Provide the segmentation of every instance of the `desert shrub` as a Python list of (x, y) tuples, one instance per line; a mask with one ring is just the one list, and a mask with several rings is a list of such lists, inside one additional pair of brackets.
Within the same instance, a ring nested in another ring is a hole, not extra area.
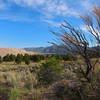
[(25, 54), (23, 58), (23, 59), (25, 63), (25, 64), (29, 65), (30, 63), (30, 55), (26, 54)]
[(2, 57), (0, 55), (0, 63), (2, 63)]
[(45, 55), (38, 55), (39, 59), (41, 60), (45, 60)]
[(25, 59), (25, 64), (29, 65), (30, 64), (30, 60), (29, 59)]
[(10, 55), (9, 56), (10, 61), (15, 61), (16, 56), (12, 54)]
[(30, 57), (31, 61), (35, 62), (39, 62), (39, 61), (47, 59), (46, 58), (46, 56), (44, 55), (30, 55)]
[(77, 58), (74, 54), (70, 54), (70, 53), (66, 55), (63, 55), (63, 60), (66, 61), (72, 61), (77, 60)]
[[(89, 58), (99, 58), (100, 57), (100, 53), (99, 49), (98, 51), (99, 47), (95, 47), (95, 48), (88, 51), (88, 54)], [(97, 48), (97, 52), (96, 50)]]
[(57, 54), (51, 55), (53, 54), (49, 55), (48, 54), (47, 58), (51, 58), (54, 57), (59, 60), (62, 60), (63, 59), (63, 55)]
[(16, 56), (12, 54), (10, 55), (11, 54), (7, 54), (7, 55), (3, 57), (3, 61), (8, 62), (15, 61)]
[(37, 55), (32, 55), (31, 57), (31, 61), (35, 62), (39, 62), (40, 60), (39, 56)]
[(10, 93), (9, 94), (9, 100), (19, 100), (19, 99), (21, 95), (20, 90), (16, 88), (12, 88)]
[(100, 69), (97, 68), (95, 74), (94, 78), (95, 76), (94, 86), (95, 84), (97, 94), (100, 94)]
[(10, 58), (8, 53), (7, 55), (3, 57), (3, 61), (8, 62), (10, 61)]
[(29, 90), (31, 90), (36, 87), (37, 83), (37, 80), (35, 76), (36, 76), (34, 73), (34, 77), (30, 72), (30, 74), (26, 76), (25, 83), (24, 87), (28, 89)]
[(16, 75), (11, 75), (13, 74), (9, 72), (5, 72), (7, 73), (3, 75), (3, 76), (5, 80), (8, 85), (15, 88), (19, 86), (19, 81), (17, 77), (16, 76), (18, 75), (14, 76)]
[(76, 74), (69, 70), (70, 69), (65, 69), (65, 71), (63, 75), (64, 79), (75, 79), (76, 78)]
[(53, 84), (52, 87), (53, 93), (55, 94), (56, 98), (63, 100), (82, 100), (82, 97), (80, 93), (81, 93), (81, 86), (79, 82), (74, 80), (75, 81), (69, 80), (61, 80), (63, 81), (59, 81)]
[(40, 66), (40, 70), (38, 72), (38, 79), (40, 83), (46, 86), (46, 85), (50, 85), (51, 84), (55, 81), (61, 78), (62, 72), (63, 74), (63, 69), (58, 60), (57, 60), (53, 57), (54, 58), (49, 59), (44, 63)]
[(21, 63), (23, 60), (23, 55), (21, 54), (19, 54), (17, 55), (15, 60), (16, 64), (21, 64)]
[(26, 89), (13, 88), (12, 87), (8, 95), (8, 99), (6, 100), (22, 100), (23, 97), (28, 95), (29, 91)]
[(49, 100), (51, 99), (47, 99), (44, 97), (44, 93), (41, 91), (46, 91), (43, 89), (38, 88), (40, 89), (33, 89), (32, 93), (33, 95), (32, 96), (32, 100)]
[(7, 87), (3, 86), (0, 85), (0, 100), (8, 100), (8, 95), (10, 91), (11, 90)]

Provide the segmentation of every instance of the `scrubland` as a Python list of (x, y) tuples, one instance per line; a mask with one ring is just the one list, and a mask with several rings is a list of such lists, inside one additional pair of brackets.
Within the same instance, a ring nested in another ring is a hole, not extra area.
[[(86, 82), (86, 78), (85, 80), (78, 71), (78, 67), (81, 65), (85, 66), (82, 60), (72, 61), (60, 61), (53, 59), (48, 59), (50, 60), (38, 62), (28, 64), (30, 65), (25, 65), (24, 63), (18, 64), (13, 63), (15, 62), (4, 62), (0, 64), (0, 100), (100, 100), (100, 62), (98, 62), (96, 66), (95, 71), (94, 77), (92, 83), (90, 83)], [(75, 68), (77, 72), (73, 72), (75, 71)], [(60, 67), (56, 67), (59, 65)], [(95, 60), (94, 58), (93, 61)], [(52, 66), (50, 67), (47, 66)], [(46, 67), (48, 68), (47, 70)]]

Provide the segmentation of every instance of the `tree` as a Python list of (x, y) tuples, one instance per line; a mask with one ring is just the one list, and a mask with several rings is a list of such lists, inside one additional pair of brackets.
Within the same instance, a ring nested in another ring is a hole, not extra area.
[(47, 86), (58, 80), (60, 77), (61, 79), (61, 75), (63, 71), (63, 69), (60, 64), (58, 60), (57, 60), (53, 57), (54, 58), (49, 59), (44, 63), (42, 64), (38, 73), (38, 79), (40, 83), (46, 86)]
[(34, 62), (38, 62), (42, 59), (40, 59), (40, 55), (32, 55), (31, 58), (32, 61)]
[(89, 16), (87, 15), (82, 17), (84, 23), (86, 24), (88, 32), (93, 35), (95, 39), (96, 39), (99, 46), (100, 46), (100, 4), (99, 6), (95, 6), (93, 10), (93, 13)]
[(15, 60), (16, 64), (21, 64), (21, 63), (23, 60), (23, 55), (21, 54), (17, 54), (16, 59)]
[(12, 54), (10, 55), (9, 56), (10, 61), (15, 61), (16, 56)]
[(68, 53), (67, 55), (63, 55), (63, 60), (66, 61), (73, 61), (77, 60), (77, 56), (73, 55), (75, 54)]
[(0, 63), (2, 63), (2, 57), (0, 55)]
[(30, 55), (26, 54), (25, 54), (23, 58), (24, 58), (24, 60), (25, 64), (29, 65), (30, 63)]
[(12, 54), (7, 54), (7, 55), (3, 57), (3, 61), (9, 62), (14, 61), (15, 61), (16, 56)]
[(9, 54), (7, 54), (7, 55), (3, 57), (3, 61), (8, 62), (10, 61)]
[(86, 35), (80, 28), (76, 28), (69, 23), (65, 21), (65, 23), (61, 25), (61, 31), (59, 32), (53, 32), (57, 37), (58, 39), (59, 37), (60, 43), (62, 43), (65, 47), (66, 48), (71, 52), (73, 51), (73, 48), (76, 50), (77, 54), (81, 56), (84, 60), (85, 65), (83, 68), (80, 64), (79, 69), (79, 73), (81, 73), (83, 77), (87, 80), (87, 82), (91, 83), (91, 79), (92, 80), (95, 67), (98, 60), (95, 61), (94, 64), (92, 62), (90, 58), (89, 53), (92, 50), (88, 49), (92, 46), (91, 45), (90, 41), (92, 38), (92, 40), (94, 44), (93, 46), (94, 46), (98, 47), (94, 50), (98, 52), (98, 48), (100, 45), (100, 7), (95, 7), (93, 11), (93, 14), (89, 15), (91, 16), (84, 15), (86, 16), (81, 17), (83, 21), (87, 27), (87, 32), (88, 30), (87, 34), (89, 34), (91, 38), (90, 40), (89, 39)]

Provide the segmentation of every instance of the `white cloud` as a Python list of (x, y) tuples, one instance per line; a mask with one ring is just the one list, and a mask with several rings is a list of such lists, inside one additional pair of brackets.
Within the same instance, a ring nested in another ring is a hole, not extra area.
[(64, 0), (60, 1), (56, 0), (55, 1), (49, 0), (47, 4), (44, 8), (44, 10), (46, 14), (50, 14), (58, 16), (77, 16), (78, 15), (76, 11), (68, 6), (68, 5)]
[[(24, 8), (25, 6), (25, 8), (29, 8), (33, 9), (34, 12), (34, 9), (38, 12), (40, 13), (40, 19), (47, 20), (48, 23), (48, 21), (50, 22), (54, 20), (54, 18), (61, 16), (61, 17), (65, 17), (70, 16), (77, 17), (82, 13), (86, 11), (89, 11), (90, 8), (92, 3), (91, 4), (91, 0), (75, 0), (77, 1), (71, 0), (5, 0), (6, 1), (6, 3), (10, 4), (10, 7), (15, 4)], [(4, 8), (5, 6), (6, 5), (2, 5), (0, 1), (0, 9)], [(1, 1), (5, 1), (3, 0), (1, 0)]]
[(81, 15), (83, 13), (89, 13), (93, 10), (93, 6), (97, 3), (93, 2), (93, 0), (82, 0), (81, 2), (80, 0), (81, 9), (83, 9), (81, 13), (80, 11)]
[(44, 11), (46, 16), (47, 14), (50, 15), (50, 14), (53, 15), (66, 16), (66, 15), (71, 16), (77, 16), (77, 12), (75, 11), (73, 11), (75, 10), (69, 7), (68, 6), (67, 2), (64, 0), (59, 1), (61, 0), (8, 0), (8, 1), (16, 4), (24, 7), (29, 7), (35, 9), (33, 8), (37, 8), (39, 12), (44, 13)]
[(13, 21), (16, 22), (16, 21), (29, 22), (34, 22), (34, 20), (29, 18), (22, 17), (18, 15), (0, 15), (0, 19)]
[(7, 0), (18, 5), (26, 7), (34, 7), (39, 6), (44, 4), (46, 0)]
[[(0, 1), (0, 9), (3, 9), (5, 7), (7, 8), (8, 6), (8, 10), (10, 8), (15, 4), (24, 8), (29, 8), (33, 9), (33, 11), (35, 10), (40, 13), (40, 19), (51, 21), (51, 19), (53, 23), (54, 18), (56, 18), (58, 16), (64, 17), (69, 16), (78, 16), (78, 14), (73, 8), (69, 7), (66, 1), (67, 0), (5, 0), (7, 1), (0, 0), (3, 2), (1, 3)], [(8, 16), (8, 20), (9, 19), (11, 19), (11, 15), (6, 16), (3, 17), (6, 19), (7, 19)], [(15, 18), (12, 14), (12, 19), (17, 20), (18, 17), (18, 21), (20, 16)], [(21, 18), (19, 19), (22, 19), (22, 15)]]
[(51, 26), (56, 27), (62, 26), (60, 25), (64, 23), (62, 22), (57, 22), (52, 20), (44, 19), (42, 21), (47, 23)]

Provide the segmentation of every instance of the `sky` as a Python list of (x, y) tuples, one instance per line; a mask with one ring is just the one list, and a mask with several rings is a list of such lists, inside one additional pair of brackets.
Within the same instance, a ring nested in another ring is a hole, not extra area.
[(72, 23), (72, 24), (76, 26), (79, 25), (84, 31), (84, 25), (82, 24), (79, 16), (86, 13), (90, 13), (93, 6), (96, 5), (100, 4), (100, 0), (0, 0), (0, 47), (18, 48), (31, 47), (39, 47), (43, 46), (43, 47), (51, 45), (47, 42), (49, 42), (53, 41), (54, 37), (53, 34), (51, 34), (50, 30), (53, 30), (58, 29), (63, 22), (65, 20)]

